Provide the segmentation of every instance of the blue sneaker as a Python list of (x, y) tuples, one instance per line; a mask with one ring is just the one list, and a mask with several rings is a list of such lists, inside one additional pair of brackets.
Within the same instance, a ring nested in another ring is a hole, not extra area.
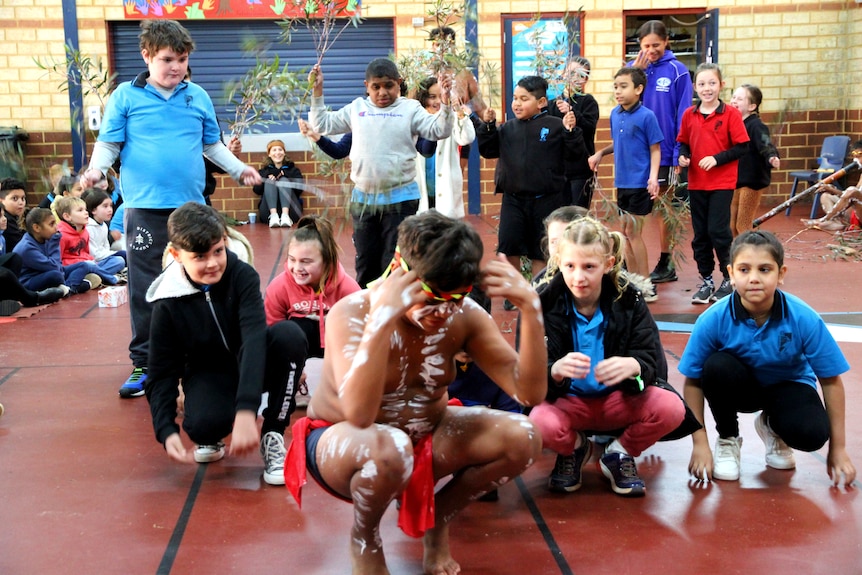
[(548, 484), (549, 490), (556, 492), (569, 493), (576, 491), (582, 486), (582, 471), (585, 464), (590, 458), (592, 447), (592, 443), (587, 439), (585, 435), (581, 434), (581, 446), (575, 449), (572, 455), (557, 455), (555, 466), (553, 471), (549, 477)]
[(145, 393), (144, 386), (147, 379), (147, 368), (134, 368), (129, 377), (119, 390), (119, 394), (121, 398), (131, 398), (143, 396)]
[(600, 466), (603, 473), (611, 482), (612, 490), (617, 494), (629, 497), (637, 497), (645, 495), (645, 483), (638, 477), (635, 461), (632, 456), (616, 452), (609, 452), (602, 456), (600, 460)]

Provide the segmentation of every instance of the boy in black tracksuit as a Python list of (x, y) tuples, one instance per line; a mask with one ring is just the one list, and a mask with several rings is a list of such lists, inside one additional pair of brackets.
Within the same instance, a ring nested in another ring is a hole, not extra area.
[(547, 82), (539, 76), (526, 76), (519, 81), (513, 97), (512, 110), (516, 118), (496, 128), (494, 109), (485, 109), (484, 123), (477, 130), (477, 138), (481, 157), (498, 159), (495, 176), (495, 193), (503, 193), (497, 252), (503, 253), (516, 269), (520, 269), (520, 257), (526, 254), (532, 261), (532, 275), (538, 273), (545, 265), (541, 242), (544, 232), (544, 219), (554, 210), (569, 203), (564, 166), (586, 153), (582, 131), (577, 127), (574, 113), (570, 111), (561, 119), (549, 115), (547, 111)]
[[(265, 464), (264, 481), (276, 485), (284, 485), (283, 467), (285, 451), (283, 434), (294, 406), (293, 378), (289, 372), (295, 361), (284, 337), (276, 327), (267, 329), (258, 273), (225, 247), (226, 228), (223, 218), (210, 206), (189, 202), (173, 212), (168, 221), (169, 249), (173, 259), (148, 289), (147, 301), (153, 304), (149, 349), (149, 378), (145, 390), (150, 406), (156, 437), (173, 460), (204, 463), (220, 460), (224, 454), (223, 439), (232, 433), (231, 454), (241, 454), (259, 447)], [(183, 407), (183, 429), (197, 446), (193, 454), (188, 452), (181, 441), (176, 421), (180, 379), (185, 397)], [(259, 434), (256, 420), (263, 390), (269, 392), (268, 404), (263, 414), (263, 429)]]

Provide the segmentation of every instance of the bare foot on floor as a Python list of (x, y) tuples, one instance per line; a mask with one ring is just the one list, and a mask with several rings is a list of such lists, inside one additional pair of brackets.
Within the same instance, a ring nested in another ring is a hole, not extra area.
[(434, 528), (426, 532), (424, 539), (424, 562), (423, 560), (424, 572), (427, 575), (458, 575), (461, 571), (460, 566), (452, 557), (449, 549), (448, 534), (448, 527)]
[(801, 219), (802, 223), (808, 228), (817, 229), (824, 231), (831, 232), (839, 231), (843, 230), (845, 226), (842, 222), (834, 220), (810, 219)]

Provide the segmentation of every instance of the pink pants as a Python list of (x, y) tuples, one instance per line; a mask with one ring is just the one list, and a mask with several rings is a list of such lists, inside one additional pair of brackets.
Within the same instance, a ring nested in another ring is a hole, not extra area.
[(649, 385), (643, 393), (631, 394), (617, 391), (601, 397), (587, 397), (567, 396), (556, 400), (552, 403), (544, 402), (532, 409), (528, 416), (541, 431), (544, 446), (560, 454), (571, 454), (575, 448), (579, 431), (589, 430), (599, 432), (623, 430), (618, 440), (631, 456), (637, 456), (665, 435), (678, 427), (684, 419), (685, 411), (684, 404), (677, 395), (670, 391)]

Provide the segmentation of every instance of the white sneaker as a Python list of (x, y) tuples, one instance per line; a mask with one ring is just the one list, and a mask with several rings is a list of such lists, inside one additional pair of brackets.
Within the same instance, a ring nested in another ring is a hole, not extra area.
[(194, 460), (198, 463), (209, 463), (221, 460), (224, 456), (225, 451), (225, 447), (224, 443), (220, 442), (214, 445), (201, 445), (197, 447), (194, 453)]
[(275, 228), (280, 227), (280, 220), (278, 215), (274, 213), (269, 216), (268, 224), (270, 228)]
[(293, 222), (287, 213), (281, 215), (280, 222), (280, 227), (291, 227), (293, 224)]
[(283, 435), (274, 431), (270, 431), (265, 434), (261, 440), (260, 445), (260, 452), (264, 462), (264, 470), (263, 477), (265, 482), (271, 485), (285, 485), (284, 470), (284, 463), (286, 455), (286, 451)]
[(755, 420), (755, 428), (758, 434), (766, 446), (766, 465), (775, 469), (779, 469), (783, 470), (794, 469), (796, 465), (793, 450), (769, 427), (765, 413), (762, 412)]
[(739, 479), (740, 471), (740, 450), (742, 442), (742, 437), (733, 437), (729, 438), (719, 438), (716, 444), (714, 457), (713, 478), (720, 480), (735, 481)]

